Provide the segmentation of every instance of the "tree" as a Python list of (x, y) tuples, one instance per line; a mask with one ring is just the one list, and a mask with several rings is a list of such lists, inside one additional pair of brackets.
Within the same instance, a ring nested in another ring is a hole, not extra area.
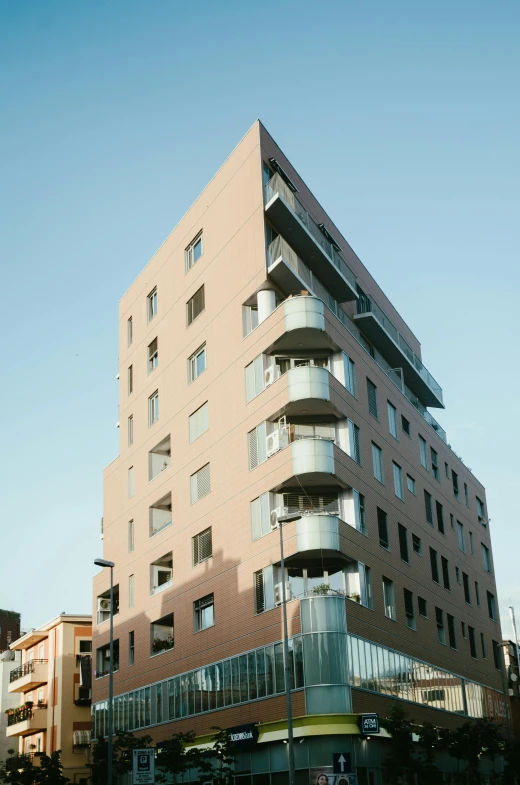
[[(190, 768), (198, 768), (198, 759), (197, 754), (200, 754), (201, 750), (191, 748), (187, 746), (193, 744), (195, 737), (195, 733), (192, 731), (185, 733), (174, 733), (171, 738), (161, 742), (157, 752), (156, 765), (159, 770), (156, 776), (156, 780), (160, 782), (165, 782), (170, 780), (174, 783), (182, 781), (185, 774)], [(166, 773), (170, 776), (168, 778), (164, 777)]]
[[(469, 722), (465, 722), (455, 730), (443, 729), (441, 736), (441, 743), (451, 756), (457, 758), (457, 777), (459, 782), (470, 785), (480, 785), (483, 781), (480, 762), (483, 754), (489, 755), (494, 771), (496, 758), (502, 753), (504, 743), (501, 728), (489, 718), (483, 718)], [(464, 769), (461, 773), (461, 762), (465, 763)]]
[[(153, 739), (149, 736), (136, 737), (131, 733), (121, 731), (115, 734), (113, 741), (113, 778), (115, 779), (118, 775), (130, 772), (132, 768), (132, 750), (148, 747)], [(108, 773), (108, 742), (100, 736), (92, 749), (92, 763), (88, 764), (91, 772), (91, 785), (106, 785)]]
[(226, 785), (231, 782), (234, 772), (235, 754), (236, 748), (230, 740), (229, 735), (227, 731), (217, 726), (212, 726), (212, 730), (216, 731), (212, 748), (206, 750), (203, 755), (203, 766), (199, 766), (199, 771), (210, 776), (220, 785)]
[(33, 772), (37, 772), (36, 785), (66, 785), (70, 780), (62, 774), (63, 767), (61, 760), (61, 751), (56, 751), (49, 756), (45, 754), (40, 756), (40, 763), (39, 767), (33, 767)]
[(70, 781), (62, 773), (63, 767), (61, 761), (61, 751), (56, 751), (49, 756), (42, 754), (39, 758), (39, 766), (34, 766), (27, 756), (12, 754), (0, 768), (0, 781), (12, 785), (65, 785)]
[(401, 785), (404, 777), (415, 772), (415, 760), (413, 754), (412, 723), (403, 707), (399, 704), (394, 704), (389, 716), (383, 720), (381, 724), (392, 735), (392, 744), (383, 764), (384, 779), (385, 785)]

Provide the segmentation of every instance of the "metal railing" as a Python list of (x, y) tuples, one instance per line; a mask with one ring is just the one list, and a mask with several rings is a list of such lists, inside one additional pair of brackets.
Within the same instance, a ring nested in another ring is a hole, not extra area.
[(46, 709), (48, 704), (40, 703), (35, 706), (24, 706), (18, 709), (15, 709), (11, 712), (7, 714), (7, 721), (8, 727), (24, 721), (34, 718), (34, 711), (38, 709)]
[(372, 313), (381, 325), (395, 342), (424, 381), (435, 394), (442, 403), (443, 400), (443, 392), (440, 386), (429, 372), (404, 338), (379, 306), (369, 297), (365, 294), (360, 293), (357, 304), (357, 314)]
[(336, 248), (326, 237), (314, 220), (285, 182), (277, 172), (269, 181), (265, 187), (265, 198), (267, 203), (278, 193), (287, 205), (304, 226), (315, 241), (323, 250), (331, 262), (348, 282), (352, 285), (355, 291), (356, 285), (356, 277), (354, 273), (351, 269), (345, 262)]
[(36, 664), (47, 664), (48, 660), (46, 659), (34, 659), (27, 662), (10, 672), (10, 683), (11, 683), (22, 677), (34, 672)]

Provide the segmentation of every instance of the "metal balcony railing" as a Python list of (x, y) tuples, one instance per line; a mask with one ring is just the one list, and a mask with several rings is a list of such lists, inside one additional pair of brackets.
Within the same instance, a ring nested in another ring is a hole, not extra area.
[(34, 659), (27, 662), (10, 672), (10, 683), (11, 683), (22, 677), (34, 672), (36, 664), (47, 664), (48, 660), (46, 659)]
[(34, 715), (34, 711), (38, 709), (46, 709), (48, 704), (40, 703), (36, 706), (24, 706), (18, 709), (15, 709), (11, 712), (7, 714), (7, 722), (8, 726), (11, 726), (29, 719), (32, 719)]
[(343, 276), (355, 289), (356, 283), (356, 277), (354, 273), (342, 258), (339, 252), (333, 243), (329, 241), (323, 232), (293, 192), (287, 185), (280, 175), (277, 172), (269, 181), (265, 187), (265, 198), (267, 203), (278, 193), (287, 205), (305, 227), (314, 240), (322, 249), (331, 262), (339, 271)]

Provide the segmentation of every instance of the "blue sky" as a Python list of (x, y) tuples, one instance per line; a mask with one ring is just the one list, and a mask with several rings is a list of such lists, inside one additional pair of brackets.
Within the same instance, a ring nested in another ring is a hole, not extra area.
[(117, 455), (117, 301), (254, 120), (261, 119), (421, 341), (425, 364), (444, 388), (446, 412), (432, 412), (448, 432), (449, 441), (487, 488), (495, 562), (502, 612), (512, 598), (520, 615), (520, 581), (518, 577), (518, 361), (520, 118), (518, 95), (520, 5), (516, 2), (321, 2), (266, 0), (262, 3), (153, 0), (75, 3), (51, 0), (0, 3), (1, 176), (0, 180), (3, 370), (0, 397), (1, 547), (0, 606), (21, 610), (25, 627), (36, 626), (59, 612), (89, 612), (92, 560), (101, 554), (102, 468)]

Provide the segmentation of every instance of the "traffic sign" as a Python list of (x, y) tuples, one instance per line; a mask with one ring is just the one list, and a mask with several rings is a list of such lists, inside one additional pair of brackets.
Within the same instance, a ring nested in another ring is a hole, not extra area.
[(155, 779), (155, 753), (154, 749), (148, 748), (142, 749), (133, 749), (132, 769), (133, 777), (133, 785), (154, 785)]
[(351, 773), (352, 769), (351, 764), (351, 757), (350, 753), (333, 753), (333, 770), (334, 774), (344, 774)]

